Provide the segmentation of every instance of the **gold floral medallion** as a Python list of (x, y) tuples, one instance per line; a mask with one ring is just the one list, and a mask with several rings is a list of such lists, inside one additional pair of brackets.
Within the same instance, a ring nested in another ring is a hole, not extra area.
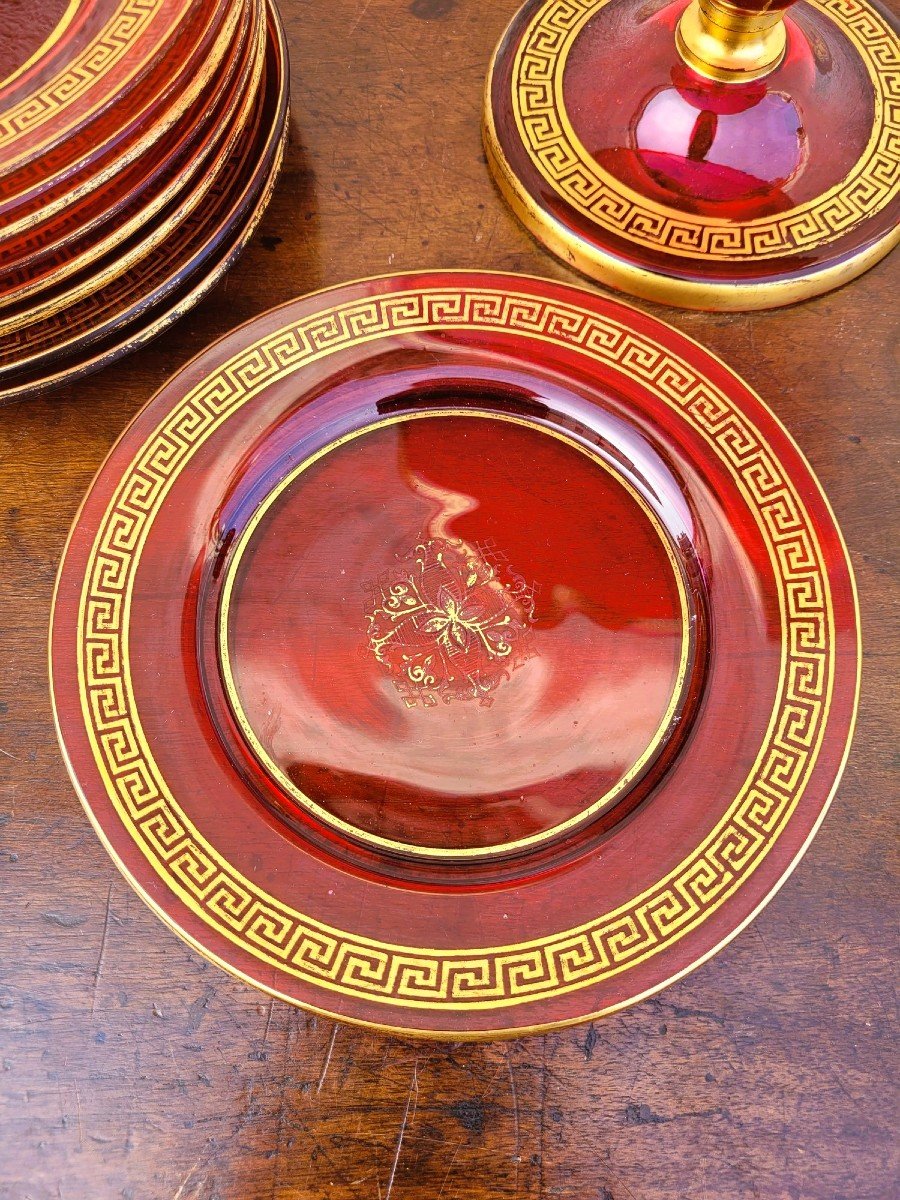
[(495, 689), (533, 655), (529, 637), (533, 620), (535, 588), (511, 570), (505, 557), (489, 542), (474, 546), (460, 539), (426, 538), (374, 585), (374, 608), (368, 616), (368, 647), (390, 676), (407, 707), (476, 699), (484, 706), (491, 706)]

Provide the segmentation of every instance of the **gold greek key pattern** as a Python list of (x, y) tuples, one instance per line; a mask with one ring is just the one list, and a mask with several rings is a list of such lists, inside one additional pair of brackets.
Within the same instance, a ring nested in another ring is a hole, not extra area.
[(872, 80), (875, 96), (875, 124), (867, 148), (847, 176), (837, 185), (808, 202), (779, 214), (745, 221), (694, 215), (650, 202), (606, 172), (581, 143), (567, 117), (562, 97), (562, 80), (569, 51), (579, 32), (610, 0), (546, 0), (523, 34), (512, 71), (512, 104), (519, 136), (538, 173), (568, 204), (602, 228), (643, 247), (685, 257), (728, 261), (766, 259), (799, 253), (827, 243), (850, 232), (858, 223), (875, 215), (897, 197), (900, 186), (900, 41), (879, 13), (855, 0), (808, 0), (811, 5), (831, 18), (859, 51)]
[(128, 313), (138, 316), (169, 287), (174, 287), (187, 276), (190, 266), (200, 260), (208, 242), (217, 231), (216, 218), (221, 218), (244, 192), (238, 192), (246, 166), (248, 149), (257, 130), (249, 127), (241, 131), (219, 175), (208, 177), (201, 200), (159, 244), (125, 271), (54, 312), (20, 328), (5, 330), (0, 316), (0, 378), (11, 368), (21, 367), (27, 351), (41, 352), (57, 344), (69, 346), (81, 336), (102, 331), (105, 321), (116, 319), (118, 329)]
[(0, 149), (16, 139), (51, 120), (57, 120), (60, 114), (114, 68), (151, 22), (157, 12), (165, 7), (169, 0), (124, 0), (98, 34), (81, 52), (76, 59), (38, 91), (30, 94), (0, 115)]
[[(411, 290), (349, 302), (293, 322), (238, 354), (197, 385), (160, 423), (125, 471), (96, 535), (85, 573), (77, 641), (83, 720), (108, 794), (128, 831), (166, 885), (210, 927), (250, 954), (306, 982), (347, 995), (407, 1007), (492, 1008), (548, 997), (592, 984), (659, 952), (703, 921), (753, 872), (784, 829), (806, 786), (822, 740), (833, 680), (834, 637), (829, 588), (817, 539), (799, 495), (773, 452), (745, 415), (685, 361), (617, 321), (563, 301), (462, 285), (434, 290)], [(147, 743), (134, 700), (127, 654), (128, 612), (141, 550), (165, 495), (197, 449), (238, 409), (271, 384), (340, 349), (400, 333), (450, 332), (454, 329), (503, 330), (568, 347), (649, 387), (703, 436), (731, 473), (766, 541), (780, 604), (782, 668), (768, 729), (748, 777), (719, 823), (670, 874), (624, 905), (581, 926), (518, 945), (450, 950), (392, 945), (329, 926), (283, 904), (240, 873), (193, 827), (167, 786)]]

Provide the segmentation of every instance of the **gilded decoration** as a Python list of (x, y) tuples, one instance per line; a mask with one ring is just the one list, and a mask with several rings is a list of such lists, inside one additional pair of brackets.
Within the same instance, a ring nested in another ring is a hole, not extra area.
[(532, 655), (529, 636), (534, 607), (534, 588), (509, 569), (504, 557), (491, 545), (473, 546), (459, 539), (431, 538), (423, 539), (394, 569), (383, 576), (374, 589), (374, 606), (368, 617), (368, 648), (386, 669), (405, 705), (432, 707), (441, 701), (478, 700), (482, 706), (491, 706), (495, 689)]
[(873, 9), (854, 0), (808, 0), (812, 6), (830, 18), (858, 50), (874, 87), (875, 117), (872, 135), (861, 157), (842, 181), (813, 199), (779, 214), (742, 221), (700, 216), (656, 204), (626, 186), (601, 167), (579, 139), (567, 115), (563, 95), (563, 80), (569, 52), (580, 32), (611, 0), (549, 0), (538, 7), (524, 33), (514, 61), (511, 85), (512, 107), (520, 139), (541, 178), (568, 204), (603, 229), (652, 251), (714, 261), (756, 261), (802, 253), (846, 235), (859, 223), (874, 216), (897, 197), (900, 180), (900, 48), (888, 23)]
[[(573, 300), (462, 284), (429, 289), (414, 286), (321, 308), (249, 345), (197, 383), (162, 419), (126, 467), (99, 526), (86, 564), (76, 645), (83, 723), (110, 801), (133, 839), (166, 886), (211, 929), (253, 957), (324, 991), (408, 1008), (489, 1009), (549, 998), (595, 984), (658, 953), (697, 928), (733, 894), (771, 851), (801, 800), (822, 746), (835, 675), (834, 614), (821, 549), (802, 497), (778, 457), (748, 416), (688, 361), (613, 316), (586, 309)], [(278, 381), (335, 352), (402, 333), (451, 335), (453, 329), (506, 332), (561, 346), (654, 392), (726, 466), (767, 548), (779, 614), (782, 667), (768, 726), (750, 771), (719, 819), (699, 837), (694, 850), (648, 889), (581, 925), (515, 944), (452, 949), (392, 944), (341, 929), (290, 907), (239, 871), (192, 825), (154, 760), (135, 704), (127, 648), (128, 613), (143, 546), (167, 493), (199, 448), (240, 408)]]

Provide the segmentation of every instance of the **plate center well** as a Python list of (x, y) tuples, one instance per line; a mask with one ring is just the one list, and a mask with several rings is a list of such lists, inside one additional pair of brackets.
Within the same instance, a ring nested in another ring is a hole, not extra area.
[(400, 852), (454, 857), (502, 853), (562, 836), (609, 807), (648, 774), (679, 723), (692, 660), (692, 614), (676, 551), (656, 516), (624, 477), (568, 435), (513, 416), (442, 410), (382, 420), (326, 446), (289, 473), (266, 497), (238, 538), (227, 568), (219, 614), (219, 660), (231, 707), (250, 749), (288, 802), (357, 841)]
[(83, 0), (29, 0), (6, 0), (4, 7), (4, 27), (0, 36), (0, 90), (10, 86), (45, 55), (51, 53), (55, 45), (62, 39), (83, 6)]

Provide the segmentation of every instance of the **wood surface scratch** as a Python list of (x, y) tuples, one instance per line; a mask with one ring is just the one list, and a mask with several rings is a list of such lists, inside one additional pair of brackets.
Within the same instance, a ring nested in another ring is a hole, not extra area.
[(91, 998), (91, 1016), (95, 1015), (97, 991), (101, 979), (109, 929), (111, 909), (111, 901), (115, 880), (110, 882), (107, 894), (103, 926), (100, 945), (96, 967), (95, 966)]
[(413, 1071), (396, 1145), (391, 1167), (386, 1186), (385, 1200), (390, 1200), (407, 1125), (410, 1118), (410, 1106), (415, 1097), (415, 1103), (412, 1113), (412, 1119), (414, 1119), (418, 1100), (418, 1062), (413, 1065)]

